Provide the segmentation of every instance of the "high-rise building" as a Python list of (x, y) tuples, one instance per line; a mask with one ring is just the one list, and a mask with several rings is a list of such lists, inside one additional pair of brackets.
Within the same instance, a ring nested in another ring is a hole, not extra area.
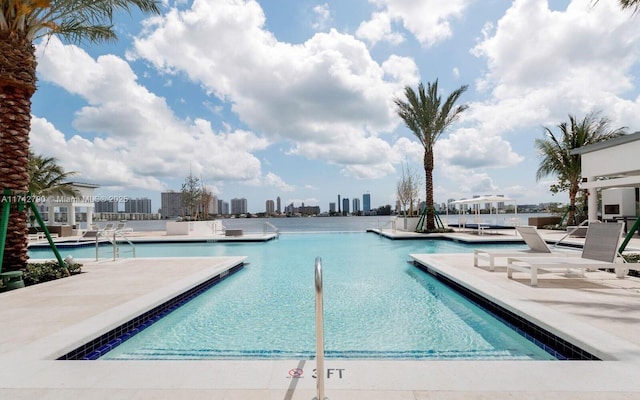
[(125, 213), (130, 213), (151, 214), (151, 199), (147, 198), (136, 198), (134, 199), (129, 199), (125, 203), (124, 209)]
[(214, 215), (215, 215), (219, 214), (218, 205), (218, 200), (216, 195), (211, 195), (209, 200), (208, 209), (209, 214)]
[(275, 205), (273, 200), (266, 200), (265, 207), (265, 212), (267, 215), (271, 215), (274, 214), (275, 210)]
[(341, 213), (341, 197), (342, 196), (338, 195), (338, 213)]
[(349, 199), (347, 198), (343, 198), (342, 201), (342, 214), (345, 215), (349, 214)]
[(279, 214), (281, 214), (282, 210), (281, 205), (281, 198), (278, 196), (276, 200), (276, 212)]
[(247, 202), (246, 198), (235, 198), (230, 201), (231, 210), (231, 214), (233, 215), (242, 214), (246, 214), (247, 212)]
[(330, 202), (329, 205), (329, 212), (331, 213), (335, 213), (336, 211), (336, 203), (332, 202)]
[(218, 210), (217, 214), (222, 215), (229, 215), (229, 203), (222, 200), (223, 199), (218, 199), (217, 202), (217, 206)]
[(364, 195), (363, 193), (363, 212), (366, 214), (370, 212), (371, 210), (371, 197), (369, 193), (365, 193)]
[(352, 208), (352, 213), (358, 213), (360, 210), (360, 199), (358, 198), (353, 198), (352, 202), (353, 210)]
[(118, 203), (117, 201), (113, 201), (101, 200), (103, 201), (98, 201), (94, 202), (94, 209), (96, 213), (117, 213), (118, 211)]
[(160, 213), (163, 218), (172, 218), (179, 217), (183, 216), (182, 203), (182, 192), (177, 192), (172, 191), (168, 192), (161, 192), (161, 206)]

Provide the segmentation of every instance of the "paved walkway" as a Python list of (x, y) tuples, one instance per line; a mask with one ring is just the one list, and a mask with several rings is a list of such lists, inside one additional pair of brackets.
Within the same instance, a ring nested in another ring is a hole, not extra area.
[[(314, 360), (236, 361), (55, 361), (59, 355), (236, 264), (241, 258), (222, 258), (122, 259), (115, 262), (85, 262), (84, 274), (19, 290), (0, 294), (0, 399), (39, 399), (54, 400), (85, 399), (134, 400), (151, 399), (312, 399), (315, 395)], [(483, 268), (474, 268), (471, 254), (413, 255), (434, 269), (508, 307), (601, 356), (605, 361), (413, 361), (326, 360), (326, 396), (330, 399), (550, 399), (635, 399), (640, 397), (640, 382), (637, 378), (640, 367), (640, 281), (634, 278), (619, 280), (606, 273), (589, 274), (586, 279), (566, 278), (560, 275), (541, 276), (539, 288), (531, 288), (522, 276), (510, 281), (503, 271), (490, 272)], [(304, 372), (293, 378), (290, 371), (296, 368)]]

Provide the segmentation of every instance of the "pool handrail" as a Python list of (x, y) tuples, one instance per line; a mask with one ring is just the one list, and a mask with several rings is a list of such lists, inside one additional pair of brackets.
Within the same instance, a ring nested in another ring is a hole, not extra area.
[(315, 262), (315, 297), (316, 319), (316, 372), (317, 394), (317, 400), (325, 400), (324, 391), (324, 359), (323, 314), (323, 290), (322, 267), (322, 262), (321, 257), (316, 257)]

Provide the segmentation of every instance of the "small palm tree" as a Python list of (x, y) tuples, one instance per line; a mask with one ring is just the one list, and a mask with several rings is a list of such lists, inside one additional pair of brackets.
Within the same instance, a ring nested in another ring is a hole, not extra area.
[[(135, 7), (144, 12), (159, 13), (158, 0), (3, 0), (0, 4), (0, 155), (0, 192), (8, 190), (10, 195), (26, 193), (29, 187), (29, 134), (31, 126), (31, 99), (36, 89), (36, 61), (34, 41), (40, 38), (55, 35), (76, 43), (88, 41), (93, 43), (116, 40), (116, 33), (112, 23), (114, 13), (121, 10), (129, 12)], [(2, 270), (14, 270), (26, 267), (27, 257), (27, 216), (25, 210), (16, 204), (12, 204), (10, 215)]]
[(394, 100), (397, 107), (397, 113), (407, 126), (419, 140), (424, 148), (424, 159), (426, 202), (426, 231), (435, 231), (435, 215), (433, 189), (433, 181), (434, 159), (433, 148), (439, 138), (458, 118), (461, 113), (467, 109), (467, 105), (454, 106), (458, 99), (467, 89), (467, 85), (462, 86), (450, 94), (443, 104), (438, 92), (438, 79), (433, 83), (427, 83), (426, 92), (423, 83), (418, 84), (418, 94), (410, 87), (405, 87), (406, 102), (399, 99)]
[(549, 128), (545, 128), (545, 139), (535, 139), (535, 145), (541, 160), (536, 175), (538, 181), (547, 175), (557, 175), (558, 183), (551, 186), (550, 190), (554, 193), (569, 191), (569, 212), (567, 220), (573, 224), (577, 223), (575, 216), (576, 197), (578, 193), (581, 180), (581, 160), (580, 155), (571, 154), (571, 151), (583, 146), (611, 139), (626, 134), (626, 128), (624, 127), (613, 130), (609, 129), (610, 121), (604, 117), (599, 117), (599, 113), (590, 113), (579, 122), (575, 116), (569, 115), (569, 123), (563, 122), (558, 125), (559, 135), (555, 135)]
[(68, 181), (70, 177), (76, 174), (76, 172), (65, 172), (63, 168), (57, 163), (57, 159), (52, 157), (47, 157), (30, 152), (29, 165), (29, 190), (33, 195), (42, 196), (64, 196), (73, 197), (79, 194)]

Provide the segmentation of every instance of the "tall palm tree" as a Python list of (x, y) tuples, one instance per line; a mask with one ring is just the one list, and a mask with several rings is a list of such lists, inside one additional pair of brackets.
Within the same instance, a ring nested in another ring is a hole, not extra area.
[[(7, 190), (9, 194), (22, 194), (27, 192), (29, 180), (29, 135), (31, 124), (31, 99), (36, 89), (36, 62), (34, 41), (40, 38), (55, 35), (69, 41), (78, 43), (86, 41), (94, 43), (116, 40), (116, 33), (112, 23), (114, 13), (120, 11), (130, 12), (135, 7), (144, 12), (159, 13), (158, 0), (3, 0), (0, 4), (0, 192)], [(12, 202), (2, 270), (13, 270), (25, 268), (27, 260), (27, 216), (23, 208)]]
[(581, 155), (571, 154), (571, 151), (583, 146), (611, 139), (626, 134), (626, 126), (614, 130), (609, 129), (610, 121), (604, 117), (600, 117), (598, 112), (592, 112), (584, 117), (580, 122), (575, 116), (569, 115), (569, 123), (563, 122), (558, 125), (559, 133), (557, 137), (549, 128), (545, 128), (545, 139), (535, 139), (535, 146), (539, 154), (540, 162), (536, 175), (538, 181), (547, 175), (557, 175), (559, 184), (550, 186), (553, 193), (568, 191), (569, 195), (569, 211), (567, 221), (576, 224), (575, 213), (576, 196), (578, 193), (581, 180)]
[(29, 190), (33, 195), (44, 196), (64, 196), (73, 197), (78, 195), (78, 191), (74, 189), (68, 181), (70, 177), (76, 174), (76, 172), (65, 172), (63, 168), (57, 163), (57, 159), (52, 157), (47, 157), (30, 152), (29, 163)]
[(468, 105), (454, 106), (458, 99), (467, 89), (467, 85), (462, 86), (451, 93), (443, 104), (438, 91), (438, 79), (433, 83), (427, 83), (426, 92), (423, 83), (419, 84), (417, 94), (410, 86), (405, 88), (406, 102), (400, 99), (394, 99), (398, 114), (424, 147), (424, 159), (426, 202), (426, 231), (435, 231), (435, 215), (433, 189), (433, 180), (434, 160), (433, 147), (439, 138), (458, 118), (461, 113), (467, 109)]

